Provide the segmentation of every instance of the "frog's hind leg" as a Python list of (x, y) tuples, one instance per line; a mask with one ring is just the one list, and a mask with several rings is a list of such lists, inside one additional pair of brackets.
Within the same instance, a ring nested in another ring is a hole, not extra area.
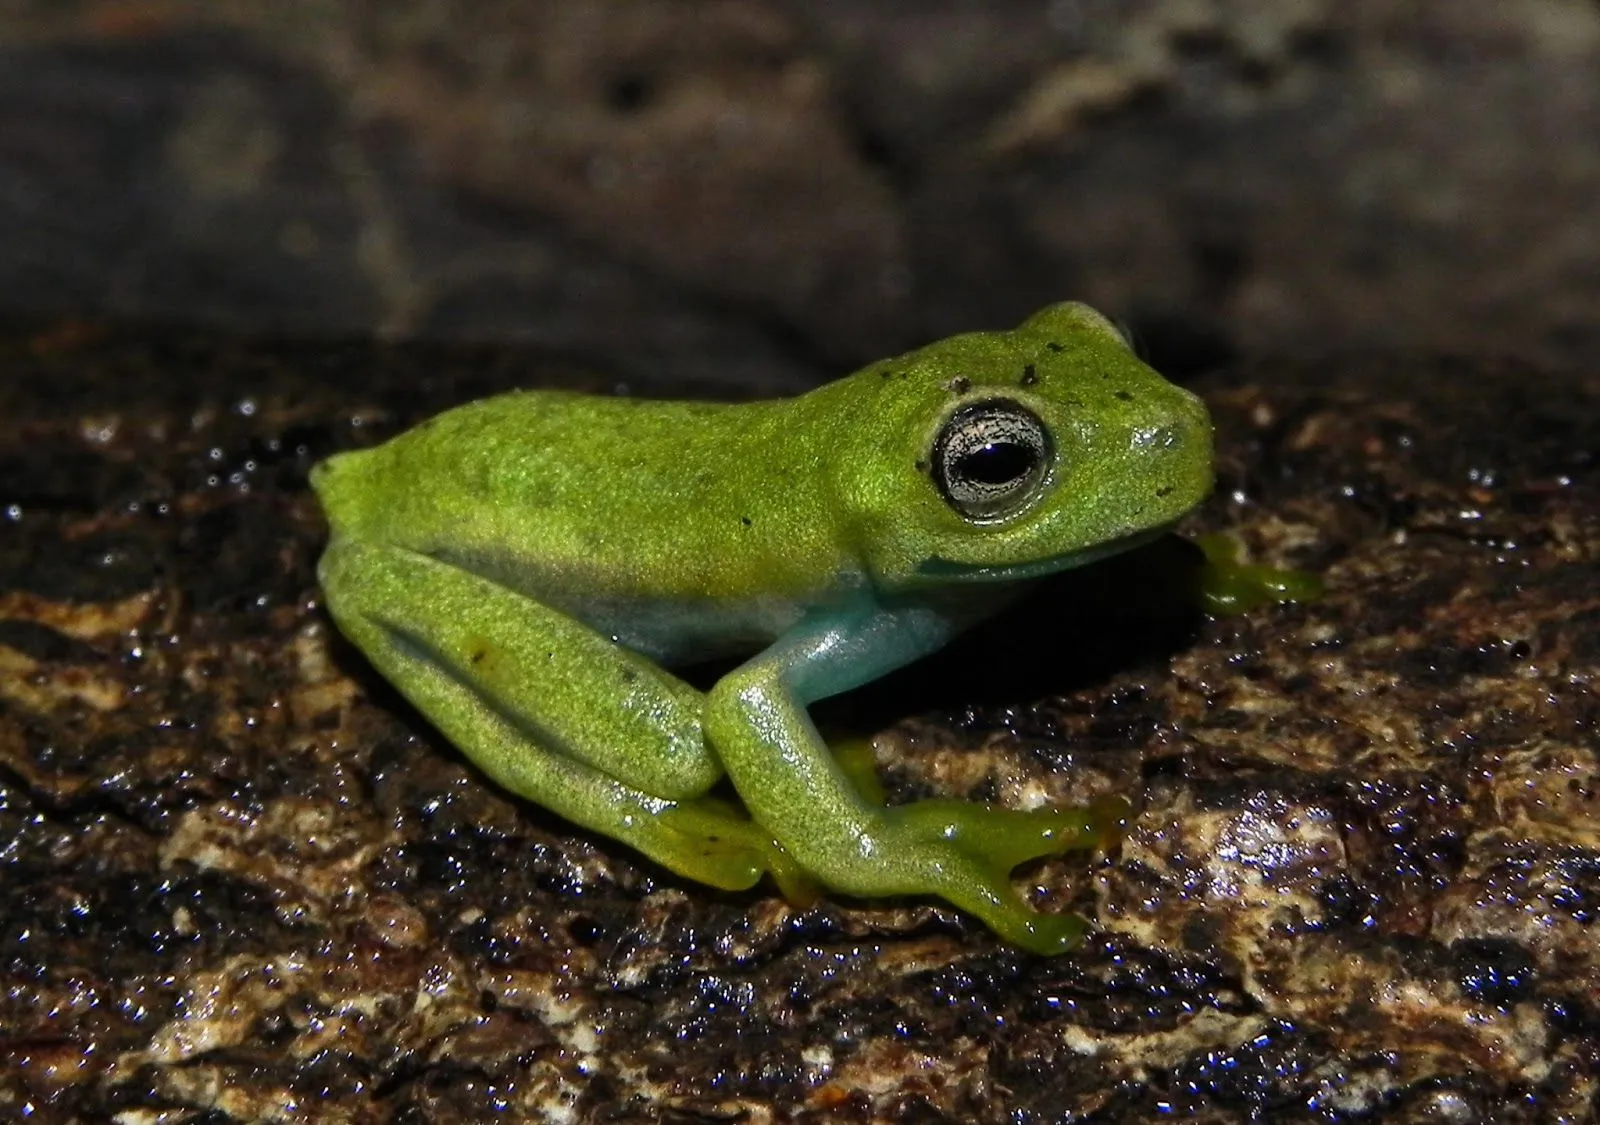
[(340, 628), (435, 726), (498, 784), (587, 828), (622, 841), (682, 875), (729, 890), (749, 887), (770, 870), (785, 884), (794, 873), (793, 862), (752, 822), (702, 795), (722, 774), (699, 729), (704, 697), (693, 688), (570, 617), (493, 582), (427, 556), (390, 547), (360, 545), (335, 538), (318, 565), (328, 607)]

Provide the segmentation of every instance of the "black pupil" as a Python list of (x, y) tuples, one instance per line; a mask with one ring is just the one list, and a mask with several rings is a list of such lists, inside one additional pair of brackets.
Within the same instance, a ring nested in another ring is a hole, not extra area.
[(985, 485), (1002, 485), (1024, 478), (1033, 468), (1036, 458), (1035, 452), (1028, 446), (1010, 442), (998, 441), (988, 443), (959, 457), (956, 467), (958, 475), (963, 479)]

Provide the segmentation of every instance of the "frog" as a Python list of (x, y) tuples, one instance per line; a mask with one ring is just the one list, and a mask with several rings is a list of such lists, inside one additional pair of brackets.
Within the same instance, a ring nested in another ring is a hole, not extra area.
[[(789, 397), (730, 402), (657, 400), (550, 389), (520, 389), (452, 408), (380, 444), (332, 455), (310, 477), (330, 530), (317, 572), (327, 612), (345, 637), (452, 744), (497, 785), (591, 832), (619, 841), (678, 876), (730, 892), (770, 879), (796, 903), (827, 892), (855, 899), (932, 898), (954, 905), (1018, 948), (1049, 956), (1074, 947), (1087, 926), (1075, 913), (1038, 908), (1013, 886), (1014, 869), (1033, 860), (1106, 845), (1125, 802), (1015, 808), (939, 795), (892, 805), (865, 791), (820, 735), (808, 709), (929, 654), (1053, 574), (1127, 551), (1165, 533), (1213, 489), (1212, 425), (1203, 401), (1143, 363), (1116, 324), (1082, 303), (1047, 306), (1012, 329), (959, 333)], [(683, 670), (720, 659), (730, 665), (709, 686), (684, 679)]]

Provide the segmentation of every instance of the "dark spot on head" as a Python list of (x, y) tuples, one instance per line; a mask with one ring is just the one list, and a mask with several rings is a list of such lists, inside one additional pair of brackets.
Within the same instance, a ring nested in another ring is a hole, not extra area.
[(1164, 498), (1172, 493), (1175, 490), (1173, 486), (1168, 485), (1159, 487), (1155, 490), (1155, 495), (1159, 498)]
[(482, 648), (478, 648), (473, 650), (469, 656), (469, 662), (475, 665), (480, 663), (487, 658), (488, 654), (487, 650)]
[(639, 678), (639, 674), (636, 669), (629, 667), (625, 667), (622, 671), (622, 681), (627, 684), (633, 684), (637, 682)]
[(893, 369), (885, 368), (880, 371), (880, 377), (886, 380), (894, 376)]
[(1035, 364), (1029, 363), (1024, 366), (1020, 381), (1020, 385), (1025, 386), (1034, 386), (1038, 381), (1038, 377)]
[(1127, 402), (1133, 401), (1134, 396), (1129, 392), (1125, 390), (1119, 390), (1114, 393), (1114, 397), (1120, 401)]
[(953, 393), (959, 395), (964, 394), (969, 391), (971, 387), (971, 383), (970, 379), (964, 376), (956, 376), (947, 383), (947, 389)]
[(1050, 341), (1046, 343), (1047, 349), (1055, 353), (1059, 353), (1065, 350), (1065, 345), (1054, 341)]
[(748, 527), (752, 526), (752, 519), (747, 516), (741, 516), (740, 520), (743, 526)]
[(915, 468), (918, 473), (925, 473), (929, 471), (929, 463), (924, 459), (918, 459), (915, 463)]

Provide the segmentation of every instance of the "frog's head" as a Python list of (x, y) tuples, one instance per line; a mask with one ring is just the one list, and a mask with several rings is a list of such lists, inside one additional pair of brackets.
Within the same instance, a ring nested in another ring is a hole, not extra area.
[(1200, 399), (1169, 383), (1135, 357), (1116, 327), (1085, 305), (1070, 303), (1047, 307), (1013, 331), (961, 335), (875, 365), (837, 387), (854, 386), (861, 400), (844, 404), (851, 421), (832, 454), (838, 498), (855, 543), (877, 586), (892, 590), (971, 580), (1008, 581), (1076, 566), (1134, 545), (1168, 526), (1202, 500), (1212, 486), (1211, 425)]

